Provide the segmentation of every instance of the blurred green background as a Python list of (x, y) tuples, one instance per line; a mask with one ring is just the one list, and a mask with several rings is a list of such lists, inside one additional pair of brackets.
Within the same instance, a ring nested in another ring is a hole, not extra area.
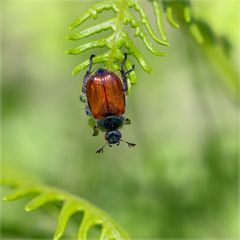
[[(171, 48), (163, 48), (169, 56), (160, 58), (152, 56), (145, 51), (145, 58), (154, 70), (152, 74), (144, 73), (134, 59), (129, 57), (135, 62), (138, 84), (134, 86), (128, 100), (126, 116), (131, 119), (132, 125), (124, 127), (122, 131), (124, 139), (137, 144), (136, 149), (130, 149), (125, 145), (106, 149), (103, 155), (96, 155), (95, 151), (104, 143), (103, 133), (98, 137), (93, 137), (84, 112), (84, 105), (80, 103), (79, 99), (84, 71), (75, 77), (71, 77), (71, 70), (81, 61), (89, 58), (90, 54), (99, 54), (105, 50), (90, 51), (77, 56), (66, 55), (63, 51), (79, 43), (67, 41), (64, 36), (70, 33), (67, 27), (71, 21), (90, 5), (90, 1), (44, 1), (36, 0), (10, 1), (4, 0), (1, 5), (2, 28), (2, 169), (12, 168), (36, 176), (49, 185), (55, 186), (85, 198), (107, 212), (128, 231), (134, 239), (165, 238), (215, 238), (238, 239), (238, 192), (239, 168), (237, 156), (237, 118), (238, 108), (234, 98), (223, 83), (223, 76), (214, 70), (201, 51), (201, 47), (180, 30), (174, 30), (166, 23)], [(31, 213), (25, 213), (23, 207), (27, 199), (9, 203), (2, 203), (2, 238), (8, 239), (51, 238), (56, 224), (56, 214), (51, 214), (47, 211), (38, 211)], [(233, 45), (233, 52), (229, 61), (236, 62), (239, 50), (239, 1), (193, 1), (194, 13), (208, 22), (217, 33), (225, 33)], [(90, 26), (94, 21), (88, 21), (83, 27)], [(137, 42), (141, 48), (141, 42)]]

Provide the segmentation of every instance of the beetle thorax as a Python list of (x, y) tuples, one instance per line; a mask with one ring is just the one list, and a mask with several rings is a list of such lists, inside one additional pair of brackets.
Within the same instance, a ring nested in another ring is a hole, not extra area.
[(97, 70), (96, 73), (96, 74), (103, 75), (106, 73), (106, 70), (101, 68)]
[(98, 126), (101, 130), (109, 132), (115, 130), (119, 128), (123, 125), (124, 121), (124, 117), (120, 116), (107, 116), (106, 118), (99, 120), (97, 124)]

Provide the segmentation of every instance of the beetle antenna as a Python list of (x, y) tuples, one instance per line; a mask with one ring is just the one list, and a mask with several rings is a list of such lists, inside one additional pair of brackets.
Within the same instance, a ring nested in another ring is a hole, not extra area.
[(121, 141), (125, 142), (128, 146), (129, 148), (134, 147), (137, 145), (135, 143), (131, 143), (121, 139), (120, 141)]
[(103, 151), (103, 150), (108, 143), (104, 143), (106, 144), (95, 152), (99, 154), (104, 152)]

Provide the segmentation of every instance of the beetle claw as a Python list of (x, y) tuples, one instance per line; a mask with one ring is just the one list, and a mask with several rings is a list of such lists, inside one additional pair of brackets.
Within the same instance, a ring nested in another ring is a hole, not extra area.
[(99, 153), (103, 153), (103, 148), (101, 148), (97, 150), (96, 153), (101, 154)]
[(129, 148), (134, 147), (137, 145), (133, 143), (125, 142), (128, 144)]
[(129, 148), (134, 147), (137, 145), (135, 143), (131, 143), (123, 140), (119, 140), (125, 142), (127, 144)]
[(90, 60), (93, 60), (91, 59), (97, 55), (93, 54), (90, 56)]
[(106, 143), (105, 145), (96, 151), (96, 153), (101, 154), (99, 153), (103, 153), (103, 151), (104, 147), (108, 144)]
[(135, 66), (136, 65), (132, 65), (132, 68), (129, 70), (125, 72), (125, 76), (126, 75), (132, 72), (133, 70), (134, 72)]

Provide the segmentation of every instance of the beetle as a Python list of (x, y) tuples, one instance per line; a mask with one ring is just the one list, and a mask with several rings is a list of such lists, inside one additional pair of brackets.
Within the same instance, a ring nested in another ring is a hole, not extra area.
[(94, 54), (90, 56), (89, 65), (83, 80), (82, 89), (83, 96), (79, 97), (81, 101), (86, 103), (86, 107), (85, 110), (87, 115), (92, 117), (95, 121), (93, 128), (93, 136), (97, 136), (100, 130), (105, 133), (105, 138), (106, 142), (104, 146), (97, 150), (96, 153), (103, 153), (103, 150), (106, 145), (112, 146), (112, 144), (120, 145), (120, 141), (127, 143), (130, 148), (135, 146), (136, 144), (125, 141), (121, 139), (122, 136), (119, 130), (124, 124), (130, 124), (130, 120), (124, 117), (126, 103), (125, 98), (126, 92), (128, 91), (127, 74), (134, 70), (134, 64), (130, 70), (126, 71), (124, 66), (127, 58), (127, 53), (124, 53), (124, 57), (121, 63), (121, 67), (120, 72), (121, 78), (115, 73), (102, 68), (91, 74), (92, 60), (95, 56)]

